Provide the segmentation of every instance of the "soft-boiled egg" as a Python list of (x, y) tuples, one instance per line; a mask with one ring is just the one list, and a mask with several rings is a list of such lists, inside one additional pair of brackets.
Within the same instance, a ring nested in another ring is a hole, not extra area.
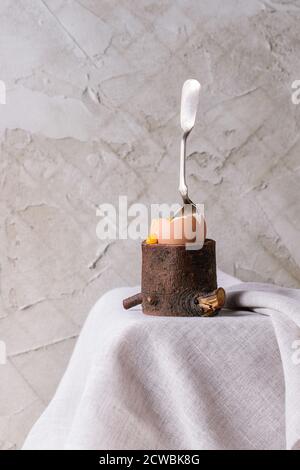
[(203, 241), (206, 237), (206, 224), (204, 218), (197, 214), (189, 214), (169, 219), (163, 218), (153, 219), (151, 225), (150, 234), (151, 240), (157, 239), (157, 243), (162, 244), (170, 244), (174, 245), (176, 244), (180, 245), (197, 241)]

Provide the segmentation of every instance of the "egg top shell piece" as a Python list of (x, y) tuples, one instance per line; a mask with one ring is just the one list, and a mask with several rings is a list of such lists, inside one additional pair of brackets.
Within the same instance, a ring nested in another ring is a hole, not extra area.
[(153, 219), (151, 225), (150, 234), (156, 236), (158, 244), (183, 245), (187, 243), (192, 243), (196, 241), (196, 234), (197, 236), (197, 240), (204, 240), (206, 237), (206, 224), (204, 218), (198, 215), (191, 214), (171, 219), (162, 218)]

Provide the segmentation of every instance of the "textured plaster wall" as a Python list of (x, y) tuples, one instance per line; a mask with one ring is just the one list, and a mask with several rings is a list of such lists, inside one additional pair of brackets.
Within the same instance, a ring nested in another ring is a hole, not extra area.
[(300, 281), (300, 252), (299, 248), (300, 210), (299, 195), (300, 173), (299, 153), (300, 108), (291, 102), (291, 83), (300, 77), (300, 1), (268, 0), (264, 1), (220, 0), (1, 0), (0, 5), (0, 78), (7, 86), (6, 105), (0, 105), (0, 162), (0, 339), (6, 342), (8, 357), (7, 365), (0, 365), (0, 448), (19, 448), (30, 427), (48, 403), (63, 372), (77, 336), (90, 307), (103, 292), (115, 286), (138, 283), (140, 270), (139, 243), (129, 241), (102, 243), (96, 237), (96, 206), (102, 202), (116, 202), (119, 194), (128, 194), (130, 202), (178, 202), (179, 101), (182, 83), (186, 78), (197, 77), (203, 85), (198, 122), (189, 141), (188, 178), (192, 200), (205, 203), (209, 235), (217, 240), (219, 267), (245, 280), (270, 281), (297, 288)]

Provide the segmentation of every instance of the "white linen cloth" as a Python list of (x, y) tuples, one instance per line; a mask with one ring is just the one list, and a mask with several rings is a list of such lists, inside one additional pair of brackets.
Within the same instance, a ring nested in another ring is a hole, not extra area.
[(66, 372), (52, 401), (32, 429), (25, 442), (24, 449), (267, 449), (300, 449), (300, 290), (286, 289), (264, 284), (245, 283), (219, 272), (218, 284), (227, 290), (227, 305), (232, 311), (224, 310), (214, 318), (154, 317), (143, 315), (140, 306), (125, 312), (122, 307), (122, 299), (139, 291), (139, 288), (120, 288), (108, 292), (94, 306), (83, 328)]

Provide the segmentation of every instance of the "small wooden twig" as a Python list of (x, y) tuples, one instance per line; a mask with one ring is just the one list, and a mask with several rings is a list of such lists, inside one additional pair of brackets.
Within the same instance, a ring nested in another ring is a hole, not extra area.
[(142, 293), (138, 293), (123, 300), (123, 306), (126, 310), (138, 305), (142, 303), (143, 298)]

